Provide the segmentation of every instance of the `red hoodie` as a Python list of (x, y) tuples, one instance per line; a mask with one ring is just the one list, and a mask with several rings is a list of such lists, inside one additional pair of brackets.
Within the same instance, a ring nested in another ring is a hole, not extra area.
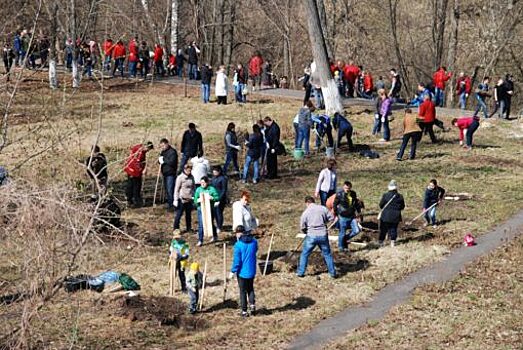
[(463, 117), (458, 119), (456, 124), (459, 129), (460, 133), (459, 139), (462, 141), (464, 140), (464, 130), (469, 128), (472, 123), (476, 120), (477, 122), (478, 118), (474, 117)]
[(103, 49), (105, 56), (111, 56), (114, 48), (114, 44), (112, 40), (106, 40), (103, 45)]
[(145, 166), (146, 158), (146, 153), (143, 149), (142, 143), (132, 147), (131, 150), (130, 155), (127, 159), (125, 164), (124, 171), (131, 177), (141, 177)]
[(433, 74), (433, 82), (435, 87), (444, 90), (446, 82), (451, 78), (452, 74), (453, 73), (446, 73), (444, 69), (442, 68), (441, 68)]
[(360, 73), (360, 69), (356, 66), (352, 64), (353, 65), (346, 65), (344, 71), (344, 79), (350, 83), (353, 84), (357, 81), (356, 80)]
[(162, 50), (161, 46), (157, 45), (154, 50), (154, 54), (153, 58), (154, 62), (158, 62), (162, 61), (163, 57), (163, 48)]
[(124, 43), (117, 43), (114, 48), (113, 51), (113, 58), (117, 59), (118, 58), (125, 58), (126, 54), (126, 50), (124, 45), (122, 44)]
[(263, 61), (262, 57), (258, 56), (254, 56), (250, 59), (249, 64), (249, 73), (253, 76), (258, 76), (262, 73), (261, 72)]
[(433, 101), (429, 99), (426, 99), (419, 107), (419, 111), (418, 115), (422, 118), (425, 123), (432, 123), (435, 121), (436, 117), (436, 109), (435, 105)]
[(372, 76), (368, 73), (367, 72), (364, 76), (363, 84), (364, 86), (364, 91), (367, 92), (372, 91), (374, 86), (373, 84), (373, 80)]
[(464, 92), (467, 94), (470, 94), (471, 90), (471, 81), (470, 77), (466, 76), (459, 78), (456, 85), (456, 94), (458, 94), (458, 95)]
[(136, 41), (135, 40), (131, 40), (131, 41), (129, 44), (129, 61), (132, 62), (137, 62), (139, 59), (138, 50), (138, 46)]

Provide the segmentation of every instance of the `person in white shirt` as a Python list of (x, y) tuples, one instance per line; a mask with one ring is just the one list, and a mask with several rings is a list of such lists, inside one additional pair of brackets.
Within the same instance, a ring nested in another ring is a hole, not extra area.
[(258, 220), (254, 215), (250, 206), (251, 196), (249, 191), (245, 190), (241, 192), (241, 197), (239, 201), (234, 202), (232, 207), (233, 215), (233, 226), (232, 228), (234, 232), (238, 226), (244, 226), (244, 233), (249, 233), (258, 227)]
[(337, 185), (337, 177), (336, 172), (337, 162), (333, 159), (329, 159), (327, 162), (327, 167), (320, 172), (315, 191), (315, 196), (316, 198), (320, 197), (321, 205), (325, 206), (328, 198), (336, 193)]
[(192, 175), (194, 176), (194, 180), (196, 184), (199, 184), (201, 179), (206, 176), (208, 176), (210, 169), (209, 161), (203, 157), (195, 157), (191, 159), (192, 169)]
[(225, 73), (225, 68), (224, 66), (220, 66), (216, 76), (215, 85), (215, 94), (217, 98), (217, 103), (226, 105), (227, 103), (228, 85), (228, 79)]

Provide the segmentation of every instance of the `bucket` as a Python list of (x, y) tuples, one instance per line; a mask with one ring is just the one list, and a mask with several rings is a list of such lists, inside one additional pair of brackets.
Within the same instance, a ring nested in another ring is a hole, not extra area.
[(326, 157), (334, 158), (333, 157), (335, 156), (335, 152), (333, 147), (327, 147), (326, 150)]
[(295, 160), (302, 160), (304, 157), (304, 150), (300, 148), (295, 148), (294, 151), (293, 155)]
[[(268, 261), (267, 265), (267, 269), (266, 274), (269, 274), (273, 272), (273, 261)], [(261, 274), (263, 274), (265, 267), (265, 261), (263, 261), (258, 263), (259, 269)]]

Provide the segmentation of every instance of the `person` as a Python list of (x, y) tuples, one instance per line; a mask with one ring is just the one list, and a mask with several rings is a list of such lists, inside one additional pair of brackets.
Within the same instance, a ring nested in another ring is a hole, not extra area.
[(324, 114), (317, 115), (311, 114), (311, 118), (316, 135), (316, 141), (315, 145), (318, 151), (323, 143), (323, 139), (326, 134), (327, 137), (327, 146), (332, 148), (334, 144), (332, 132), (332, 127), (330, 119), (328, 115)]
[(380, 113), (380, 118), (381, 126), (383, 126), (383, 138), (379, 140), (382, 142), (386, 142), (390, 141), (390, 136), (389, 117), (392, 113), (392, 105), (394, 97), (394, 94), (390, 93), (387, 96), (386, 90), (381, 90), (377, 92), (381, 100)]
[(376, 91), (380, 90), (381, 89), (385, 89), (385, 82), (383, 76), (380, 75), (377, 80), (375, 85)]
[(424, 216), (426, 221), (425, 226), (432, 225), (434, 229), (437, 227), (436, 222), (436, 218), (437, 206), (444, 200), (445, 189), (439, 186), (436, 179), (431, 179), (425, 191), (423, 205)]
[[(451, 124), (459, 129), (460, 135), (459, 133), (460, 146), (462, 146), (467, 150), (470, 150), (472, 148), (473, 140), (473, 136), (476, 131), (479, 127), (480, 123), (479, 122), (479, 117), (463, 117), (458, 119), (456, 118), (452, 119)], [(463, 141), (465, 137), (466, 132), (466, 142), (464, 146)]]
[(404, 197), (398, 192), (398, 186), (395, 180), (391, 180), (388, 186), (388, 191), (382, 197), (379, 206), (381, 210), (380, 214), (379, 225), (380, 230), (379, 237), (379, 245), (383, 246), (387, 233), (389, 237), (391, 246), (394, 248), (398, 233), (398, 226), (402, 219), (401, 212), (405, 207)]
[(329, 274), (332, 278), (337, 278), (337, 274), (331, 252), (328, 236), (327, 223), (335, 218), (330, 211), (323, 206), (315, 204), (314, 198), (307, 196), (305, 198), (306, 208), (302, 215), (301, 214), (300, 225), (302, 232), (306, 235), (303, 242), (303, 248), (301, 253), (297, 270), (297, 277), (304, 277), (307, 267), (309, 256), (317, 245), (320, 249), (323, 257), (327, 266)]
[(325, 108), (323, 95), (320, 83), (321, 83), (320, 77), (316, 67), (316, 63), (313, 61), (310, 66), (310, 77), (309, 81), (311, 85), (314, 90), (314, 95), (316, 102), (316, 107), (319, 109), (323, 109)]
[(346, 137), (348, 146), (349, 147), (349, 151), (353, 151), (355, 148), (352, 139), (353, 131), (353, 127), (349, 120), (339, 113), (335, 112), (333, 120), (333, 126), (337, 131), (337, 146), (340, 147), (343, 137)]
[(366, 70), (362, 70), (363, 82), (361, 94), (361, 98), (362, 97), (366, 99), (372, 99), (373, 97), (374, 86), (373, 81), (372, 75), (367, 71)]
[(261, 85), (262, 67), (264, 66), (264, 62), (262, 57), (259, 51), (255, 51), (254, 55), (253, 55), (249, 61), (249, 76), (252, 78), (253, 82), (253, 91), (255, 91), (257, 85), (261, 90)]
[(336, 193), (337, 185), (337, 175), (336, 173), (337, 163), (335, 159), (329, 159), (327, 162), (327, 166), (320, 173), (317, 182), (315, 190), (315, 198), (320, 198), (321, 206), (326, 206), (327, 199)]
[(358, 77), (360, 73), (360, 69), (357, 67), (351, 59), (348, 64), (344, 67), (343, 77), (346, 84), (346, 89), (347, 93), (346, 97), (350, 97), (350, 98), (354, 97), (355, 85)]
[[(349, 181), (345, 181), (342, 190), (337, 193), (334, 200), (333, 207), (334, 215), (338, 217), (339, 221), (339, 228), (338, 247), (341, 252), (348, 252), (348, 241), (360, 233), (359, 219), (361, 212), (360, 200), (359, 202), (356, 192), (352, 190), (352, 183)], [(351, 233), (346, 238), (346, 232), (349, 227), (351, 229)]]
[(194, 177), (196, 185), (196, 188), (198, 188), (201, 179), (204, 177), (208, 176), (210, 169), (209, 161), (207, 159), (202, 156), (203, 157), (195, 157), (190, 160), (193, 167), (192, 173)]
[(137, 144), (131, 148), (129, 157), (126, 160), (124, 170), (128, 176), (126, 194), (127, 202), (130, 207), (141, 207), (143, 204), (141, 193), (142, 183), (142, 177), (146, 175), (147, 171), (146, 162), (146, 154), (155, 147), (151, 141), (144, 144)]
[(433, 74), (433, 83), (435, 87), (435, 105), (438, 107), (443, 107), (445, 98), (444, 91), (445, 91), (446, 83), (452, 76), (452, 72), (447, 72), (446, 67), (442, 66)]
[(108, 72), (110, 72), (111, 68), (111, 60), (113, 55), (114, 45), (112, 38), (108, 38), (104, 41), (103, 45), (104, 59), (104, 69)]
[(298, 81), (302, 81), (302, 85), (303, 89), (305, 92), (303, 103), (305, 104), (306, 102), (310, 100), (311, 93), (312, 89), (312, 85), (310, 81), (311, 76), (311, 72), (310, 67), (306, 67), (305, 69), (304, 67), (304, 75)]
[[(259, 119), (256, 123), (260, 128), (261, 134), (262, 134), (263, 142), (261, 150), (261, 162), (262, 164), (261, 171), (260, 170), (262, 178), (267, 176), (267, 153), (268, 151), (266, 133), (266, 127), (263, 120)], [(246, 131), (245, 135), (245, 139), (249, 140), (248, 139), (249, 135)]]
[(117, 70), (117, 69), (120, 70), (122, 79), (124, 76), (124, 63), (126, 56), (126, 50), (124, 45), (122, 41), (120, 40), (119, 40), (112, 50), (112, 54), (114, 62), (114, 68), (113, 66), (112, 76), (114, 77)]
[(200, 50), (197, 45), (195, 41), (193, 41), (187, 49), (188, 61), (188, 75), (190, 80), (196, 80), (198, 76), (198, 55), (200, 54)]
[(400, 97), (400, 93), (402, 85), (400, 76), (396, 71), (394, 68), (390, 70), (391, 80), (391, 88), (388, 97), (392, 99), (392, 103), (398, 101)]
[[(201, 194), (208, 194), (210, 197), (210, 204), (211, 208), (218, 206), (220, 197), (218, 192), (215, 187), (212, 186), (208, 177), (204, 176), (200, 181), (200, 186), (196, 189), (193, 200), (195, 205), (197, 209), (198, 221), (198, 241), (197, 246), (199, 247), (203, 245), (204, 234), (203, 219), (203, 215), (201, 207)], [(211, 242), (215, 242), (217, 239), (217, 233), (214, 224), (212, 224), (212, 236)], [(211, 211), (211, 221), (214, 221), (214, 214), (212, 208)]]
[(278, 164), (277, 160), (278, 154), (276, 151), (280, 146), (280, 128), (277, 123), (268, 116), (264, 118), (264, 124), (266, 128), (265, 132), (267, 151), (266, 161), (267, 163), (267, 179), (276, 179), (278, 176)]
[(511, 107), (511, 102), (514, 92), (514, 85), (513, 78), (512, 74), (506, 74), (505, 79), (505, 89), (507, 93), (505, 102), (506, 104), (505, 108), (506, 114), (506, 119), (510, 119)]
[(203, 285), (203, 276), (199, 269), (199, 265), (197, 262), (193, 262), (190, 266), (190, 271), (187, 278), (187, 288), (189, 296), (190, 301), (189, 308), (189, 313), (194, 315), (197, 311), (197, 309), (199, 298), (199, 292)]
[(462, 110), (466, 109), (466, 105), (467, 99), (470, 94), (472, 85), (470, 77), (466, 76), (464, 72), (460, 72), (459, 75), (458, 79), (456, 83), (456, 95), (459, 96), (459, 105)]
[(178, 77), (181, 78), (183, 77), (183, 73), (184, 71), (183, 69), (186, 58), (184, 54), (182, 49), (178, 49), (176, 57), (177, 73)]
[(94, 192), (104, 194), (107, 187), (108, 178), (107, 165), (107, 160), (104, 154), (100, 152), (100, 148), (98, 145), (94, 145), (91, 150), (91, 154), (87, 158), (84, 163), (86, 165), (87, 173), (93, 182), (93, 186)]
[(155, 69), (155, 74), (159, 75), (163, 77), (165, 75), (165, 71), (163, 63), (163, 56), (164, 52), (163, 49), (159, 43), (158, 42), (155, 46), (154, 50), (153, 61)]
[(141, 44), (139, 52), (139, 67), (141, 78), (146, 79), (146, 78), (149, 73), (150, 65), (150, 51), (146, 41), (142, 41)]
[(250, 234), (258, 227), (258, 221), (254, 215), (250, 206), (251, 200), (251, 194), (248, 190), (243, 190), (240, 195), (240, 199), (232, 204), (232, 214), (233, 222), (232, 229), (237, 232), (238, 227), (242, 227), (245, 233)]
[(499, 109), (498, 118), (503, 119), (501, 118), (505, 118), (506, 110), (506, 102), (508, 93), (506, 89), (506, 85), (503, 78), (499, 78), (498, 82), (494, 88), (494, 95), (495, 107), (491, 114), (490, 114), (489, 118), (493, 117)]
[(304, 143), (304, 151), (307, 156), (310, 154), (310, 130), (313, 123), (311, 117), (311, 113), (314, 112), (315, 108), (311, 101), (307, 101), (307, 103), (302, 107), (300, 109), (298, 113), (298, 136), (296, 142), (296, 148), (302, 149)]
[(236, 69), (234, 73), (234, 84), (233, 82), (235, 93), (235, 101), (239, 103), (245, 103), (246, 101), (246, 95), (244, 94), (244, 90), (246, 86), (247, 82), (247, 75), (245, 70), (242, 64), (240, 64), (242, 63), (238, 64)]
[(216, 223), (216, 230), (218, 235), (223, 229), (223, 225), (224, 219), (223, 215), (225, 207), (227, 203), (228, 181), (227, 177), (223, 175), (222, 168), (219, 166), (214, 166), (212, 171), (213, 175), (211, 182), (212, 186), (218, 191), (219, 195), (218, 206), (214, 206), (214, 216)]
[(11, 68), (13, 64), (15, 58), (15, 54), (13, 50), (10, 46), (8, 42), (4, 45), (3, 52), (3, 60), (5, 71), (6, 77), (7, 75), (7, 81), (9, 81)]
[(88, 78), (92, 78), (92, 70), (93, 66), (92, 57), (89, 45), (85, 43), (83, 43), (80, 49), (80, 54), (82, 57), (84, 65), (83, 73), (81, 74), (83, 75), (87, 74)]
[[(234, 246), (232, 267), (228, 278), (231, 279), (236, 275), (240, 292), (241, 314), (242, 317), (249, 317), (248, 308), (249, 308), (250, 315), (254, 315), (256, 311), (255, 303), (254, 280), (257, 268), (257, 260), (258, 242), (249, 231), (244, 230), (243, 226), (239, 225), (236, 229), (236, 233), (241, 234)], [(249, 303), (249, 307), (247, 304), (247, 299)]]
[(15, 56), (15, 66), (21, 66), (23, 62), (22, 44), (21, 37), (20, 33), (17, 31), (13, 40), (13, 48)]
[(248, 179), (248, 174), (251, 163), (253, 163), (253, 182), (254, 184), (258, 183), (260, 179), (259, 166), (261, 156), (262, 152), (263, 142), (263, 137), (261, 133), (260, 127), (255, 123), (252, 128), (253, 132), (249, 136), (248, 141), (246, 141), (247, 150), (242, 179), (242, 183), (246, 183)]
[(164, 183), (164, 187), (166, 192), (167, 200), (167, 210), (172, 211), (174, 208), (174, 196), (175, 184), (178, 166), (178, 155), (176, 150), (171, 146), (166, 138), (162, 138), (160, 141), (161, 152), (158, 160), (161, 168), (161, 172), (163, 177)]
[(174, 76), (177, 74), (176, 69), (176, 57), (173, 53), (169, 53), (168, 59), (167, 70), (167, 75), (170, 76)]
[(425, 94), (423, 103), (419, 106), (418, 115), (421, 121), (420, 124), (424, 134), (429, 134), (432, 143), (438, 143), (434, 133), (433, 127), (435, 123), (436, 117), (436, 106), (434, 102), (429, 98), (431, 97)]
[(227, 105), (228, 83), (227, 77), (225, 73), (225, 66), (221, 65), (218, 70), (216, 77), (215, 84), (215, 94), (217, 98), (217, 103), (220, 104)]
[(416, 149), (418, 141), (421, 139), (422, 129), (418, 123), (417, 116), (413, 114), (411, 109), (406, 109), (405, 112), (403, 124), (404, 131), (403, 132), (403, 138), (401, 146), (399, 151), (396, 157), (396, 160), (401, 161), (405, 150), (410, 140), (411, 144), (409, 158), (409, 159), (414, 160), (416, 155)]
[(375, 110), (374, 115), (374, 122), (372, 130), (372, 135), (375, 135), (381, 133), (381, 107), (382, 101), (381, 94), (385, 93), (385, 89), (383, 88), (377, 90), (377, 95), (374, 101), (374, 106)]
[(232, 162), (235, 174), (239, 174), (240, 169), (238, 163), (238, 152), (242, 149), (238, 143), (237, 135), (235, 131), (235, 124), (232, 122), (230, 122), (227, 127), (224, 138), (225, 150), (226, 153), (224, 166), (223, 169), (223, 175), (227, 176), (228, 169), (231, 162)]
[(136, 37), (129, 42), (129, 55), (128, 59), (129, 65), (129, 75), (134, 78), (136, 78), (137, 74), (137, 68), (139, 60), (139, 55), (138, 38)]
[(427, 94), (432, 101), (432, 92), (426, 87), (424, 83), (420, 82), (418, 85), (417, 90), (418, 92), (413, 99), (413, 100), (408, 103), (408, 106), (419, 107), (424, 101)]
[(201, 85), (202, 99), (203, 103), (209, 103), (210, 99), (210, 86), (213, 73), (212, 66), (208, 65), (209, 64), (205, 64), (202, 66), (201, 73)]
[(486, 77), (484, 77), (483, 81), (478, 87), (475, 92), (475, 96), (477, 101), (477, 105), (476, 109), (474, 113), (474, 117), (477, 116), (480, 111), (482, 111), (485, 119), (489, 117), (486, 101), (487, 98), (491, 97), (490, 93), (489, 92), (490, 89), (489, 84), (490, 79), (487, 75)]
[(186, 164), (183, 169), (183, 171), (176, 179), (173, 202), (176, 211), (173, 228), (176, 230), (180, 228), (180, 221), (183, 214), (185, 214), (186, 229), (187, 233), (192, 231), (192, 219), (191, 215), (193, 207), (193, 200), (195, 189), (195, 182), (194, 177), (192, 174), (192, 165)]
[(202, 157), (204, 152), (203, 149), (203, 141), (202, 136), (200, 132), (196, 130), (196, 125), (191, 122), (188, 125), (188, 130), (185, 131), (183, 135), (180, 149), (182, 154), (180, 165), (179, 173), (181, 173), (185, 165), (191, 159), (195, 157)]
[(183, 294), (187, 292), (186, 284), (185, 267), (186, 267), (190, 252), (188, 243), (183, 239), (179, 229), (173, 231), (173, 238), (170, 243), (169, 252), (171, 263), (175, 261), (175, 266), (180, 282), (181, 290)]
[[(261, 90), (264, 86), (267, 87), (273, 87), (273, 78), (274, 76), (272, 70), (272, 65), (269, 60), (266, 60), (262, 65), (262, 75), (260, 87)], [(285, 89), (287, 87), (281, 86), (281, 88)], [(252, 75), (251, 71), (249, 74)], [(280, 85), (284, 85), (282, 84), (280, 83)]]

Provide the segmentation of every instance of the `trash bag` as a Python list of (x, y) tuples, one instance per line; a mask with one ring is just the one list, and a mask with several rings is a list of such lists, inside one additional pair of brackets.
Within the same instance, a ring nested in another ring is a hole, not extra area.
[(103, 280), (100, 279), (95, 277), (96, 278), (92, 278), (87, 281), (88, 287), (87, 285), (88, 289), (89, 289), (93, 290), (99, 293), (103, 291), (104, 289), (105, 284)]
[(105, 284), (109, 284), (118, 282), (120, 277), (120, 274), (116, 272), (112, 271), (106, 271), (96, 276), (96, 278), (102, 280)]
[(122, 273), (119, 278), (119, 283), (122, 285), (123, 289), (127, 291), (132, 290), (140, 290), (140, 285), (130, 276), (124, 273)]
[(62, 283), (66, 292), (71, 293), (88, 288), (88, 281), (93, 277), (88, 275), (82, 274), (79, 275), (66, 277)]
[(378, 154), (377, 152), (370, 150), (364, 150), (359, 152), (360, 156), (364, 157), (368, 159), (376, 159), (380, 158), (379, 152)]

